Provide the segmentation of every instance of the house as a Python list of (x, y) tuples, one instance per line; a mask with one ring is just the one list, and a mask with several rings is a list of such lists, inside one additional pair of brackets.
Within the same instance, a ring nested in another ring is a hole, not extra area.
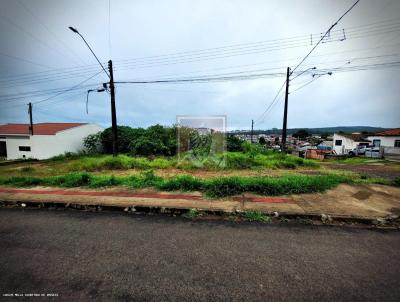
[(0, 125), (0, 157), (8, 159), (33, 158), (38, 159), (45, 159), (68, 152), (77, 152), (83, 149), (83, 139), (90, 134), (94, 134), (104, 129), (99, 126), (94, 124), (80, 123), (39, 123), (33, 125), (33, 134), (29, 124), (8, 124)]
[(375, 147), (380, 147), (383, 151), (384, 157), (389, 159), (391, 158), (396, 159), (400, 159), (400, 128), (395, 128), (397, 129), (392, 129), (377, 133), (374, 135), (368, 137), (368, 141), (369, 139)]
[(333, 150), (337, 155), (347, 154), (352, 150), (359, 146), (364, 145), (369, 145), (370, 141), (365, 138), (362, 134), (358, 133), (347, 134), (341, 133), (334, 133), (333, 140)]

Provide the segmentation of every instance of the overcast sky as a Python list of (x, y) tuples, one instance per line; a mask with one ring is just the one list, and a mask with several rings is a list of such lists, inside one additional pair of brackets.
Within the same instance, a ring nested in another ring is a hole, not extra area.
[[(293, 67), (312, 49), (319, 37), (318, 33), (325, 32), (356, 0), (300, 0), (296, 1), (250, 0), (155, 1), (93, 0), (0, 0), (0, 123), (29, 122), (26, 102), (34, 102), (34, 122), (64, 121), (94, 122), (104, 126), (110, 126), (110, 95), (106, 92), (89, 94), (89, 115), (85, 111), (86, 91), (91, 88), (100, 88), (107, 78), (88, 49), (78, 35), (68, 30), (67, 26), (74, 26), (82, 33), (103, 63), (113, 59), (116, 81), (229, 75), (238, 74), (273, 73), (270, 77), (239, 81), (173, 84), (116, 84), (117, 124), (144, 127), (154, 124), (170, 125), (176, 122), (176, 115), (226, 115), (228, 129), (249, 129), (252, 119), (256, 120), (256, 129), (282, 128), (283, 94), (279, 95), (271, 110), (265, 116), (261, 116), (271, 103), (285, 79), (286, 66)], [(368, 65), (367, 70), (339, 72), (315, 78), (308, 72), (290, 82), (288, 127), (311, 127), (364, 125), (388, 127), (400, 127), (400, 91), (399, 68), (391, 63), (400, 61), (400, 0), (362, 0), (334, 29), (336, 33), (319, 45), (309, 58), (299, 67), (298, 72), (313, 66), (326, 71), (336, 68), (344, 68)], [(383, 63), (393, 68), (371, 70), (371, 65)], [(69, 91), (59, 92), (72, 87)]]

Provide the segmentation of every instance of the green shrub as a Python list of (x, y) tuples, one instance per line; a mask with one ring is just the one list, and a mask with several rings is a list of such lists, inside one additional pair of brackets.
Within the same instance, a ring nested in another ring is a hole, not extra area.
[(226, 166), (229, 169), (248, 169), (252, 167), (257, 164), (253, 157), (249, 156), (248, 154), (237, 152), (229, 152), (225, 154)]
[(44, 179), (43, 184), (54, 186), (69, 187), (73, 187), (86, 186), (90, 184), (92, 177), (89, 173), (85, 172), (72, 172), (74, 173), (70, 173), (63, 176), (58, 176), (46, 178)]
[(250, 212), (245, 212), (243, 216), (244, 218), (245, 219), (249, 221), (255, 221), (262, 222), (271, 223), (272, 221), (271, 217), (260, 212), (256, 211), (248, 211)]
[(396, 177), (393, 181), (393, 185), (397, 187), (400, 187), (400, 177)]
[(171, 191), (175, 191), (179, 190), (184, 191), (198, 191), (202, 189), (203, 181), (199, 179), (189, 175), (181, 175), (173, 178), (162, 183), (158, 188), (162, 190)]
[(35, 186), (42, 185), (44, 181), (43, 180), (42, 178), (32, 177), (13, 177), (9, 178), (1, 178), (0, 180), (0, 184), (3, 185), (10, 185), (18, 187), (20, 187)]
[(90, 182), (89, 187), (97, 188), (100, 187), (109, 187), (113, 186), (122, 185), (123, 183), (123, 179), (116, 177), (113, 175), (109, 176), (93, 176)]
[(81, 152), (76, 152), (78, 153), (72, 152), (66, 152), (63, 154), (61, 154), (53, 157), (48, 160), (51, 161), (62, 161), (67, 160), (78, 159), (82, 157), (85, 153)]
[(99, 132), (94, 134), (91, 134), (89, 135), (83, 139), (83, 144), (86, 152), (90, 154), (92, 154), (99, 153), (101, 150), (101, 139), (100, 141), (102, 131)]
[(184, 217), (192, 219), (199, 217), (202, 215), (199, 211), (199, 210), (192, 208), (193, 209), (189, 209), (189, 211), (183, 215)]

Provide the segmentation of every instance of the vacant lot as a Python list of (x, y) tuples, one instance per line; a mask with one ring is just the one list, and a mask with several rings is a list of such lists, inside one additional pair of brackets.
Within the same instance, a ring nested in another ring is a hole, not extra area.
[[(220, 197), (249, 192), (264, 195), (281, 195), (320, 192), (332, 188), (341, 183), (374, 183), (388, 185), (399, 185), (400, 164), (376, 160), (368, 162), (361, 159), (338, 162), (319, 162), (267, 151), (257, 152), (227, 152), (216, 157), (191, 158), (187, 156), (183, 158), (171, 157), (153, 157), (149, 158), (124, 155), (114, 157), (107, 155), (82, 156), (76, 155), (61, 156), (45, 161), (29, 161), (0, 166), (0, 184), (12, 186), (54, 186), (73, 187), (86, 186), (94, 188), (117, 186), (127, 186), (131, 188), (144, 188), (151, 187), (165, 191), (200, 191), (211, 197)], [(361, 164), (364, 170), (358, 170)]]

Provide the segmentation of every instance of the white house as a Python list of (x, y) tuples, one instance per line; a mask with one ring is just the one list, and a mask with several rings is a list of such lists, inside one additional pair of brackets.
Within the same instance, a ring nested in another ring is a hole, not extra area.
[(369, 141), (370, 140), (375, 147), (381, 147), (382, 150), (383, 148), (383, 153), (385, 158), (400, 158), (400, 128), (396, 128), (398, 129), (392, 129), (377, 133), (375, 135), (367, 137)]
[(369, 145), (370, 141), (366, 139), (365, 138), (364, 136), (358, 133), (348, 134), (343, 134), (335, 133), (333, 137), (333, 151), (337, 154), (341, 155), (342, 154), (347, 154), (352, 150), (361, 145)]
[(8, 124), (0, 125), (0, 157), (4, 157), (8, 159), (32, 158), (39, 159), (45, 159), (68, 152), (77, 152), (83, 149), (83, 138), (90, 134), (94, 134), (104, 129), (95, 124), (75, 123), (39, 123), (33, 125), (33, 133), (31, 132), (29, 124)]

